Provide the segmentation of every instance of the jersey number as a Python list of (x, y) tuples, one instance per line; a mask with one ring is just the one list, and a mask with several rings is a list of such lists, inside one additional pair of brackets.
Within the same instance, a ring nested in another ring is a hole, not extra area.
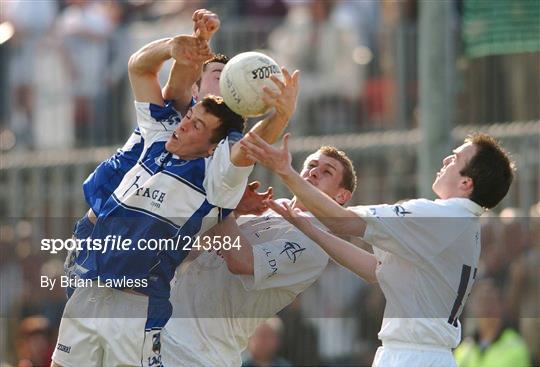
[[(448, 323), (456, 327), (458, 326), (457, 321), (459, 316), (459, 312), (462, 308), (469, 283), (471, 279), (470, 278), (472, 268), (467, 265), (463, 265), (461, 273), (461, 279), (459, 284), (457, 296), (453, 305), (451, 313), (448, 319)], [(476, 279), (477, 272), (477, 268), (475, 268), (472, 280)]]

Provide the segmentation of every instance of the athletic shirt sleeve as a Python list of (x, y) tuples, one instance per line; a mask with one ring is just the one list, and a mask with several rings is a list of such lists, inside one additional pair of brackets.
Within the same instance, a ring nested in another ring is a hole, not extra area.
[(219, 207), (224, 208), (235, 209), (241, 199), (246, 187), (249, 175), (253, 169), (253, 165), (245, 167), (238, 167), (233, 164), (230, 159), (230, 152), (233, 145), (241, 139), (242, 135), (237, 132), (231, 132), (227, 137), (219, 143), (212, 157), (206, 159), (206, 175), (203, 183), (207, 196), (208, 202)]
[(282, 287), (300, 287), (311, 284), (320, 275), (327, 265), (329, 257), (322, 249), (295, 227), (291, 225), (291, 229), (281, 238), (253, 246), (254, 268), (254, 276), (242, 276), (241, 280), (246, 290), (261, 290)]
[(181, 120), (180, 114), (174, 110), (172, 101), (166, 101), (165, 105), (161, 106), (146, 102), (141, 102), (135, 101), (134, 103), (136, 112), (137, 124), (146, 145), (148, 146), (155, 141), (168, 139), (178, 124)]
[(368, 223), (363, 239), (373, 246), (396, 255), (413, 262), (425, 262), (432, 259), (446, 249), (467, 227), (467, 218), (452, 217), (435, 203), (424, 199), (417, 199), (393, 205), (386, 204), (370, 206), (358, 206), (349, 208), (364, 219)]

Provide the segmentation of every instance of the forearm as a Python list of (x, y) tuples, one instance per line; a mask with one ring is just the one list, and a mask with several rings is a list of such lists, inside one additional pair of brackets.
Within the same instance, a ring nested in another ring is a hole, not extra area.
[(376, 275), (377, 261), (374, 255), (342, 239), (324, 231), (310, 224), (309, 227), (301, 229), (304, 233), (319, 245), (334, 261), (353, 272), (369, 283), (377, 283)]
[(328, 228), (333, 232), (337, 234), (349, 235), (363, 237), (367, 223), (360, 217), (353, 212), (341, 206), (321, 191), (306, 181), (291, 167), (286, 173), (280, 174), (282, 180), (306, 208), (314, 215)]
[(169, 75), (168, 81), (162, 91), (163, 96), (165, 100), (173, 100), (175, 109), (183, 115), (188, 111), (192, 97), (192, 87), (197, 81), (200, 78), (202, 70), (202, 65), (193, 65), (187, 66), (174, 60)]
[(283, 133), (288, 124), (289, 119), (285, 116), (275, 113), (263, 120), (259, 122), (249, 131), (255, 133), (268, 143), (271, 144), (275, 143), (277, 140)]
[(130, 57), (128, 65), (128, 70), (130, 77), (133, 75), (147, 75), (145, 74), (157, 75), (163, 64), (167, 60), (171, 58), (171, 38), (165, 38), (150, 43), (141, 48)]
[(137, 102), (146, 102), (159, 105), (163, 105), (163, 99), (161, 90), (158, 79), (158, 73), (164, 62), (171, 57), (170, 38), (155, 41), (145, 46), (131, 56), (128, 65), (128, 72), (133, 94)]
[[(288, 124), (288, 119), (280, 115), (274, 113), (272, 116), (258, 122), (250, 131), (258, 135), (269, 144), (273, 144), (283, 133)], [(240, 144), (236, 143), (231, 150), (231, 162), (236, 166), (248, 166), (253, 164), (254, 162), (247, 157), (247, 154), (240, 149)]]
[(214, 227), (212, 231), (214, 235), (228, 236), (231, 238), (231, 242), (235, 242), (238, 238), (240, 243), (240, 248), (232, 248), (229, 250), (221, 250), (221, 254), (225, 261), (230, 272), (234, 274), (249, 275), (254, 275), (254, 263), (252, 246), (241, 232), (236, 224), (234, 216), (230, 215), (225, 220)]
[[(173, 53), (174, 60), (167, 83), (163, 89), (163, 95), (166, 100), (174, 100), (174, 108), (182, 114), (186, 113), (192, 98), (192, 87), (197, 80), (201, 77), (203, 67), (202, 63), (187, 67), (177, 60)], [(211, 39), (213, 35), (219, 28), (220, 24), (219, 17), (215, 14), (205, 9), (200, 9), (195, 11), (192, 18), (194, 25), (192, 36), (195, 37), (209, 45)], [(175, 42), (176, 38), (171, 42)]]

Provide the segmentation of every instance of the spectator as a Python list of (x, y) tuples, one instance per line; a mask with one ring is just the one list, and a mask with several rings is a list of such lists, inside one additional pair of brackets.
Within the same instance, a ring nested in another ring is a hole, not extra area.
[(279, 318), (275, 317), (259, 325), (250, 339), (248, 345), (249, 356), (242, 365), (244, 367), (288, 367), (292, 365), (284, 359), (277, 356), (277, 352), (279, 347), (281, 335), (283, 327), (282, 321)]
[(280, 18), (284, 17), (287, 13), (287, 3), (283, 0), (254, 0), (241, 4), (243, 5), (240, 9), (240, 16), (247, 16), (261, 18), (265, 18), (269, 17), (276, 18)]
[(504, 302), (500, 290), (492, 279), (485, 279), (477, 283), (471, 299), (471, 310), (476, 322), (476, 328), (473, 336), (465, 339), (454, 352), (458, 367), (505, 367), (509, 366), (522, 367), (530, 366), (528, 347), (518, 332), (506, 325), (503, 315)]
[(51, 338), (52, 334), (52, 329), (47, 319), (39, 315), (25, 318), (20, 322), (18, 332), (16, 343), (16, 349), (18, 365), (27, 367), (38, 366), (49, 366), (52, 354), (54, 347), (54, 340)]
[(282, 342), (278, 353), (288, 360), (294, 365), (299, 366), (318, 366), (320, 363), (318, 348), (318, 333), (316, 329), (302, 313), (301, 304), (303, 301), (303, 294), (297, 297), (290, 306), (284, 309), (279, 315), (283, 321), (284, 326), (282, 336)]
[(361, 343), (361, 347), (359, 351), (360, 355), (360, 364), (368, 366), (372, 363), (377, 349), (381, 344), (377, 336), (383, 319), (384, 310), (386, 301), (382, 292), (379, 286), (375, 286), (365, 287), (361, 289), (357, 296), (357, 307), (356, 311), (358, 315), (357, 324), (357, 333), (356, 337)]
[(509, 312), (519, 320), (519, 328), (530, 350), (534, 365), (540, 364), (540, 318), (538, 313), (540, 309), (540, 265), (540, 201), (530, 209), (529, 222), (531, 245), (518, 259), (511, 264), (510, 269), (509, 285), (507, 297), (509, 305)]
[(8, 361), (9, 358), (13, 358), (13, 351), (12, 338), (9, 337), (10, 328), (13, 327), (12, 322), (14, 320), (13, 316), (10, 312), (17, 300), (21, 297), (23, 285), (22, 279), (23, 275), (22, 268), (16, 254), (16, 249), (15, 232), (11, 226), (3, 225), (0, 228), (0, 330), (3, 330), (0, 334), (0, 366)]
[(58, 8), (54, 1), (34, 1), (14, 0), (2, 2), (1, 20), (8, 20), (14, 26), (14, 35), (10, 42), (10, 59), (9, 70), (12, 105), (11, 118), (11, 128), (14, 132), (19, 143), (24, 147), (34, 147), (33, 131), (35, 100), (35, 77), (34, 73), (36, 60), (39, 60), (37, 53), (41, 42), (53, 23)]
[(108, 41), (114, 30), (120, 14), (118, 6), (115, 2), (106, 2), (87, 0), (67, 0), (68, 5), (62, 12), (57, 20), (57, 33), (64, 48), (64, 54), (71, 77), (71, 84), (74, 101), (75, 138), (78, 145), (96, 144), (106, 131), (95, 127), (96, 100), (105, 90), (105, 74), (108, 58)]
[(351, 128), (351, 116), (344, 107), (351, 106), (356, 102), (363, 85), (363, 69), (353, 61), (353, 52), (359, 44), (356, 30), (336, 22), (333, 13), (335, 1), (325, 0), (311, 0), (305, 3), (292, 4), (284, 23), (269, 36), (269, 44), (279, 63), (302, 71), (302, 88), (299, 96), (298, 111), (301, 126), (291, 125), (292, 129), (297, 128), (301, 134), (314, 133), (338, 133)]
[(363, 281), (359, 281), (357, 276), (333, 261), (329, 261), (327, 267), (316, 283), (302, 294), (302, 311), (311, 321), (318, 331), (318, 349), (322, 360), (331, 363), (349, 358), (354, 354), (356, 346), (355, 336), (356, 332), (354, 319), (357, 315), (356, 310), (350, 307), (356, 300), (356, 296), (360, 289), (367, 285)]
[(499, 216), (490, 212), (485, 212), (481, 218), (481, 248), (482, 254), (479, 265), (479, 277), (486, 277), (495, 278), (499, 283), (504, 281), (505, 269), (506, 265), (504, 258), (504, 251), (501, 239), (504, 228)]
[(505, 253), (506, 261), (507, 262), (514, 260), (524, 251), (527, 243), (527, 237), (525, 223), (526, 216), (523, 211), (517, 208), (509, 207), (502, 210), (500, 214), (500, 218), (503, 225), (503, 252)]

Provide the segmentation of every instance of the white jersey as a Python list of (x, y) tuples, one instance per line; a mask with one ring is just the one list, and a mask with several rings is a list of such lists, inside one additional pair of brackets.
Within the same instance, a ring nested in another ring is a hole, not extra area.
[(172, 288), (171, 299), (173, 306), (173, 316), (166, 325), (162, 334), (162, 354), (164, 366), (241, 366), (241, 352), (246, 348), (248, 339), (259, 323), (275, 314), (293, 301), (296, 296), (312, 284), (320, 275), (326, 266), (329, 258), (324, 251), (300, 231), (275, 213), (270, 211), (264, 216), (258, 217), (248, 216), (239, 218), (240, 229), (253, 246), (254, 264), (254, 276), (236, 275), (230, 273), (224, 260), (214, 252), (205, 252), (183, 268)]
[(465, 197), (432, 201), (424, 199), (412, 200), (398, 205), (361, 206), (349, 208), (366, 219), (367, 225), (364, 240), (374, 246), (375, 255), (379, 261), (376, 273), (379, 283), (387, 300), (382, 327), (378, 337), (384, 342), (396, 342), (432, 345), (453, 348), (457, 346), (461, 337), (461, 328), (458, 319), (476, 276), (480, 252), (480, 228), (479, 217), (483, 211), (481, 207)]

